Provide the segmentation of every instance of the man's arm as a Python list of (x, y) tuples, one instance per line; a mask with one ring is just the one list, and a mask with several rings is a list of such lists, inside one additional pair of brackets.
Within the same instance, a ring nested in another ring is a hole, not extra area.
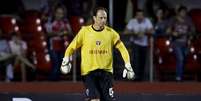
[(115, 43), (115, 48), (117, 48), (121, 54), (122, 57), (125, 63), (126, 65), (126, 63), (130, 63), (130, 59), (129, 54), (125, 46), (121, 40), (118, 40), (116, 44)]
[(133, 30), (133, 20), (130, 20), (126, 26), (124, 30), (123, 34), (135, 34)]
[(83, 36), (83, 32), (84, 34), (83, 27), (78, 33), (71, 43), (70, 44), (66, 50), (65, 53), (62, 63), (61, 68), (61, 72), (64, 74), (66, 74), (70, 72), (71, 68), (71, 66), (72, 66), (70, 62), (70, 58), (76, 49), (82, 46)]
[(65, 53), (64, 57), (69, 57), (73, 54), (76, 49), (82, 46), (83, 37), (82, 33), (83, 35), (83, 29), (81, 29), (75, 37), (66, 50)]
[(112, 30), (113, 36), (113, 43), (116, 49), (117, 48), (120, 52), (122, 57), (125, 63), (125, 67), (123, 71), (123, 78), (127, 77), (127, 79), (134, 79), (135, 74), (130, 63), (130, 57), (128, 52), (122, 41), (120, 40), (120, 36), (119, 35), (116, 31)]
[(2, 61), (6, 61), (7, 60), (15, 57), (15, 55), (14, 54), (6, 53), (0, 53), (0, 63)]
[(124, 42), (121, 42), (120, 40), (116, 42), (118, 43), (115, 44), (115, 48), (117, 48), (120, 52), (123, 59), (125, 63), (125, 68), (123, 72), (123, 78), (127, 77), (129, 79), (134, 79), (135, 74), (132, 67), (130, 63), (130, 57), (128, 52), (126, 48), (123, 43)]

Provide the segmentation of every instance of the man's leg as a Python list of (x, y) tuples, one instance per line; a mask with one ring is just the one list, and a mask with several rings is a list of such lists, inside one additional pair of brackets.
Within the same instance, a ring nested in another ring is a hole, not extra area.
[(33, 69), (36, 69), (36, 67), (26, 58), (22, 56), (17, 56), (17, 60), (18, 58), (21, 62), (30, 67)]
[(59, 80), (59, 76), (60, 70), (59, 72), (60, 64), (59, 66), (60, 62), (58, 58), (60, 57), (58, 57), (58, 53), (56, 51), (52, 50), (50, 50), (50, 54), (52, 62), (52, 66), (50, 75), (50, 79), (53, 80)]
[(133, 64), (135, 68), (133, 68), (135, 72), (135, 80), (140, 81), (141, 79), (141, 75), (140, 70), (141, 72), (140, 68), (141, 70), (140, 63), (140, 50), (139, 45), (133, 44), (134, 48), (133, 46), (133, 60), (134, 64)]
[(178, 81), (182, 80), (183, 68), (183, 63), (184, 59), (181, 46), (177, 45), (174, 47), (174, 50), (176, 58), (176, 80)]
[(86, 98), (85, 100), (88, 101), (100, 101), (98, 97), (99, 95), (97, 90), (96, 79), (96, 75), (93, 73), (91, 73), (83, 77), (83, 79), (86, 90), (85, 92)]
[(102, 71), (100, 76), (99, 79), (98, 88), (100, 95), (100, 101), (115, 101), (115, 99), (113, 87), (113, 81), (112, 74), (108, 72)]
[(6, 67), (6, 71), (4, 72), (6, 72), (6, 76), (5, 80), (6, 82), (10, 82), (14, 77), (14, 73), (13, 70), (14, 70), (12, 62), (14, 61), (11, 59), (4, 62), (4, 63)]
[(139, 72), (140, 80), (142, 81), (147, 79), (146, 77), (145, 79), (145, 74), (146, 70), (145, 72), (146, 68), (145, 70), (146, 65), (147, 53), (147, 47), (145, 46), (140, 46), (139, 49), (140, 47), (139, 51), (140, 49), (139, 54), (139, 70), (140, 74)]
[(8, 64), (6, 67), (6, 82), (9, 82), (14, 78), (13, 73), (13, 68), (12, 64)]

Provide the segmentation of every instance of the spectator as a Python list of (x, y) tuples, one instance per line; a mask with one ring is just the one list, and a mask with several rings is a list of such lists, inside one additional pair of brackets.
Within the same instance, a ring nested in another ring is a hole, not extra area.
[(94, 0), (83, 0), (82, 7), (83, 8), (82, 11), (82, 17), (84, 18), (85, 24), (85, 25), (89, 25), (93, 23), (93, 20), (91, 16), (93, 15), (93, 9), (94, 9), (96, 5), (96, 1)]
[[(0, 69), (3, 70), (5, 69), (6, 71), (6, 77), (5, 81), (8, 82), (10, 82), (13, 78), (13, 65), (12, 67), (13, 57), (15, 57), (11, 54), (9, 46), (8, 41), (3, 38), (3, 34), (1, 29), (0, 31)], [(4, 68), (5, 67), (7, 68)]]
[(12, 38), (9, 42), (10, 50), (11, 48), (11, 53), (16, 57), (15, 60), (15, 64), (18, 64), (20, 62), (34, 69), (35, 69), (35, 66), (30, 62), (29, 61), (26, 57), (27, 47), (27, 46), (26, 42), (21, 39), (21, 37), (14, 32), (12, 34)]
[(9, 40), (9, 45), (11, 50), (11, 54), (14, 54), (12, 55), (16, 57), (13, 59), (15, 59), (13, 64), (15, 68), (18, 64), (21, 68), (22, 76), (22, 81), (26, 81), (26, 66), (30, 67), (34, 70), (35, 70), (35, 66), (26, 58), (27, 45), (26, 42), (25, 42), (21, 39), (19, 35), (17, 35), (14, 31), (12, 34), (12, 37), (10, 41)]
[(179, 7), (176, 13), (177, 13), (175, 17), (171, 19), (167, 32), (172, 36), (172, 43), (171, 41), (173, 48), (174, 52), (176, 56), (176, 79), (177, 81), (181, 81), (183, 78), (183, 74), (184, 64), (187, 53), (187, 47), (190, 41), (189, 38), (193, 35), (191, 35), (194, 30), (194, 28), (191, 20), (187, 15), (187, 8), (183, 6), (182, 6), (180, 7)]
[(138, 10), (137, 9), (135, 18), (131, 19), (128, 23), (127, 25), (124, 33), (129, 33), (134, 35), (134, 38), (130, 38), (130, 42), (131, 40), (133, 43), (133, 53), (134, 53), (132, 57), (133, 57), (133, 61), (136, 73), (136, 80), (140, 81), (143, 80), (144, 76), (145, 63), (147, 55), (146, 56), (147, 51), (148, 41), (148, 36), (145, 34), (152, 33), (153, 31), (153, 26), (150, 20), (149, 19), (144, 17), (144, 13), (143, 10)]
[(41, 14), (42, 12), (41, 18), (43, 22), (47, 22), (49, 19), (51, 22), (52, 16), (54, 14), (52, 14), (54, 10), (54, 7), (55, 9), (56, 5), (61, 4), (61, 1), (59, 0), (45, 0), (45, 3), (41, 4), (41, 9), (40, 7)]
[[(47, 30), (47, 32), (49, 39), (49, 45), (50, 53), (53, 65), (51, 75), (51, 79), (54, 80), (58, 80), (59, 75), (60, 71), (59, 70), (62, 60), (62, 58), (64, 54), (65, 48), (67, 47), (68, 43), (65, 39), (69, 37), (69, 35), (72, 35), (72, 32), (71, 27), (68, 21), (65, 17), (66, 17), (66, 8), (64, 6), (60, 5), (59, 5), (55, 8), (54, 17), (53, 15), (53, 20), (50, 24), (51, 28), (50, 30)], [(46, 29), (48, 29), (47, 26)]]
[(166, 33), (167, 27), (167, 23), (168, 23), (166, 18), (165, 20), (164, 11), (164, 10), (160, 8), (158, 9), (157, 9), (154, 23), (155, 25), (155, 33), (154, 34), (157, 38), (159, 36), (163, 36), (168, 35)]

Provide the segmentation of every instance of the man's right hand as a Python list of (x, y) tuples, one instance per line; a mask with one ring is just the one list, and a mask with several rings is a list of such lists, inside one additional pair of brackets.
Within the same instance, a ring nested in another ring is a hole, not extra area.
[(177, 32), (173, 32), (173, 36), (176, 37), (180, 34)]
[(132, 68), (130, 63), (126, 63), (125, 66), (124, 70), (123, 71), (123, 78), (126, 78), (127, 76), (127, 79), (131, 80), (135, 79), (135, 73)]
[(69, 60), (70, 60), (69, 57), (64, 57), (62, 62), (61, 67), (60, 69), (63, 74), (68, 74), (70, 72), (72, 65)]

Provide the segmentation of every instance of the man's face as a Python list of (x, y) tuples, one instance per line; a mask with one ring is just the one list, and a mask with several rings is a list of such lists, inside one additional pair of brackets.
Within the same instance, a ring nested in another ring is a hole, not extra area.
[(19, 43), (20, 42), (20, 38), (17, 36), (13, 36), (12, 39), (15, 43)]
[(179, 13), (179, 14), (181, 17), (185, 17), (186, 15), (186, 10), (181, 10)]
[(55, 13), (55, 18), (58, 20), (62, 19), (64, 16), (64, 10), (62, 8), (58, 8)]
[(136, 19), (139, 21), (137, 22), (142, 22), (144, 18), (144, 16), (143, 12), (137, 12), (136, 15)]
[(97, 14), (95, 15), (97, 16), (93, 16), (94, 22), (95, 24), (100, 26), (101, 27), (102, 27), (106, 24), (107, 20), (107, 13), (103, 10), (98, 10)]
[(159, 17), (163, 17), (163, 10), (159, 9), (158, 11), (157, 9), (156, 16)]

